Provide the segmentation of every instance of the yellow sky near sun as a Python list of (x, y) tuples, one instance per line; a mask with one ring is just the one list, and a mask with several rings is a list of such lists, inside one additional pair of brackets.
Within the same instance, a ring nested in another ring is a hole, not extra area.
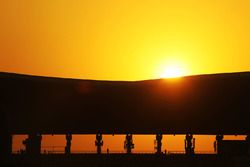
[(120, 80), (136, 80), (158, 78), (163, 76), (170, 67), (180, 68), (183, 75), (244, 71), (250, 70), (250, 53), (249, 48), (250, 30), (250, 0), (244, 0), (118, 0), (6, 0), (0, 0), (0, 71), (13, 72), (29, 74), (77, 78)]
[(0, 71), (6, 71), (40, 75), (80, 78), (121, 80), (136, 80), (156, 78), (161, 77), (166, 69), (171, 65), (182, 66), (185, 70), (184, 74), (186, 75), (250, 70), (249, 42), (250, 36), (250, 0), (177, 0), (173, 1), (161, 0), (77, 0), (21, 0), (0, 0)]

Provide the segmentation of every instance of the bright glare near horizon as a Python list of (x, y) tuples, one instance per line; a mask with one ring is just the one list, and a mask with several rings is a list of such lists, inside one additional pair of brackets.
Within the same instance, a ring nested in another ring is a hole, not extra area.
[(180, 66), (174, 65), (167, 67), (166, 68), (162, 73), (160, 77), (163, 78), (177, 78), (181, 77), (185, 75), (185, 72)]
[[(157, 78), (179, 78), (184, 76), (191, 75), (192, 72), (189, 69), (185, 60), (181, 59), (174, 58), (170, 59), (166, 59), (159, 62), (159, 65), (156, 71), (156, 74)], [(179, 56), (174, 56), (177, 57)]]

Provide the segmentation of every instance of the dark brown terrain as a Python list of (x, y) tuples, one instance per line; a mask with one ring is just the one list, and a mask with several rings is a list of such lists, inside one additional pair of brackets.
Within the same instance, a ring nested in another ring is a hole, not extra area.
[[(250, 162), (249, 154), (250, 142), (250, 72), (202, 75), (184, 77), (176, 79), (165, 79), (138, 81), (105, 81), (70, 79), (24, 75), (9, 73), (0, 73), (0, 165), (11, 166), (34, 166), (38, 167), (61, 166), (141, 166), (243, 166), (249, 166)], [(105, 134), (186, 134), (187, 143), (186, 154), (169, 155), (161, 154), (161, 139), (158, 140), (158, 154), (130, 154), (132, 143), (127, 146), (128, 154), (71, 154), (70, 150), (71, 140), (71, 134), (97, 134), (97, 152), (101, 147), (102, 140), (98, 135)], [(65, 154), (40, 154), (41, 141), (40, 134), (66, 134), (67, 144), (65, 148)], [(210, 155), (196, 155), (193, 151), (192, 134), (200, 134), (217, 135), (218, 154)], [(11, 143), (13, 134), (29, 134), (29, 139), (26, 146), (26, 152), (22, 154), (11, 154)], [(237, 135), (248, 135), (245, 141), (223, 141), (223, 135)]]
[(0, 99), (1, 115), (4, 119), (8, 128), (11, 133), (18, 134), (37, 132), (44, 134), (64, 134), (69, 132), (73, 134), (94, 134), (98, 132), (105, 134), (112, 134), (116, 133), (121, 134), (127, 133), (146, 134), (164, 133), (165, 134), (184, 134), (188, 133), (199, 134), (239, 134), (243, 135), (250, 134), (250, 72), (244, 72), (242, 73), (214, 74), (184, 77), (179, 79), (162, 79), (130, 82), (124, 81), (105, 81), (85, 80), (32, 76), (7, 73), (0, 73)]

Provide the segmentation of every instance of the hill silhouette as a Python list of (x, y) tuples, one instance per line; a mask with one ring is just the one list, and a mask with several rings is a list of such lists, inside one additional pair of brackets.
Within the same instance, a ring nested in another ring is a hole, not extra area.
[(2, 129), (7, 127), (10, 133), (15, 134), (34, 133), (49, 134), (63, 134), (67, 133), (78, 134), (93, 134), (97, 133), (110, 134), (122, 134), (126, 133), (145, 134), (153, 134), (157, 133), (172, 134), (184, 134), (188, 133), (199, 134), (250, 134), (250, 123), (249, 119), (250, 105), (249, 101), (250, 97), (250, 72), (218, 74), (202, 75), (183, 77), (178, 79), (162, 79), (139, 81), (109, 81), (87, 80), (34, 76), (1, 72), (0, 75), (0, 103), (2, 119), (6, 122), (0, 126)]

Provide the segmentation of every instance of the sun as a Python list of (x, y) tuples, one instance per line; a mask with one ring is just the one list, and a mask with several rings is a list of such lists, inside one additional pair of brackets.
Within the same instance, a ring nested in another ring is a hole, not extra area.
[(190, 74), (190, 69), (186, 61), (182, 59), (172, 58), (167, 58), (169, 59), (164, 59), (159, 62), (156, 69), (156, 73), (157, 78), (167, 78), (165, 79), (172, 78), (180, 78), (184, 76), (186, 76)]
[(177, 78), (181, 77), (185, 75), (185, 71), (181, 66), (175, 65), (171, 65), (167, 67), (162, 71), (162, 72), (160, 77), (163, 78)]

